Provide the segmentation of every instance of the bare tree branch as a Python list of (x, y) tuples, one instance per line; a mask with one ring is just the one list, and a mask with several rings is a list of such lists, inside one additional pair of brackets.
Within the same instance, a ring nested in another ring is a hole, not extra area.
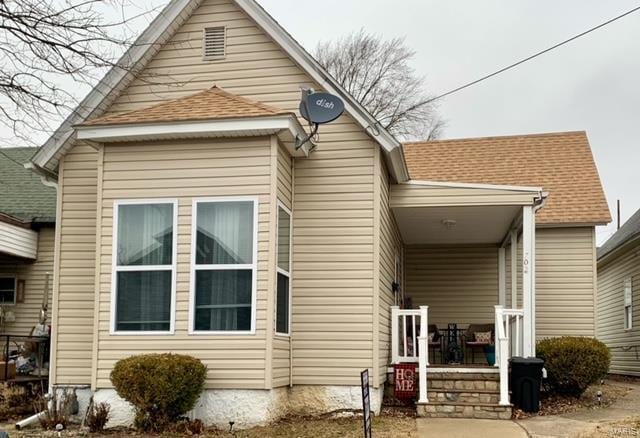
[[(0, 125), (11, 131), (14, 137), (30, 144), (41, 133), (49, 134), (69, 112), (74, 111), (78, 102), (78, 88), (89, 88), (94, 86), (109, 68), (129, 69), (129, 65), (117, 65), (117, 58), (132, 44), (129, 37), (134, 34), (127, 26), (132, 21), (153, 11), (145, 11), (140, 14), (128, 17), (124, 13), (125, 7), (134, 6), (127, 0), (0, 0)], [(108, 18), (106, 12), (115, 7), (120, 7), (122, 16), (114, 20)]]
[(319, 44), (315, 51), (315, 57), (340, 84), (356, 99), (391, 133), (403, 139), (434, 139), (439, 137), (444, 129), (445, 123), (438, 113), (437, 104), (429, 101), (432, 97), (425, 90), (425, 79), (418, 76), (410, 64), (416, 52), (406, 47), (403, 37), (384, 41), (380, 36), (369, 34), (362, 30), (337, 40)]

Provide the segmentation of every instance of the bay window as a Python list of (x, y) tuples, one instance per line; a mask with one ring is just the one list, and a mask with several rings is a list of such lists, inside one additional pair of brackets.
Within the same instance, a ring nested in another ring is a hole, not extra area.
[(192, 290), (190, 331), (194, 333), (224, 333), (231, 334), (252, 333), (255, 329), (255, 309), (257, 250), (257, 200), (244, 198), (234, 199), (219, 198), (194, 201), (192, 270)]
[(113, 292), (116, 298), (112, 300), (112, 332), (137, 334), (144, 333), (168, 333), (173, 331), (175, 283), (176, 216), (177, 212), (176, 201), (157, 200), (159, 201), (116, 201), (114, 209), (114, 249)]

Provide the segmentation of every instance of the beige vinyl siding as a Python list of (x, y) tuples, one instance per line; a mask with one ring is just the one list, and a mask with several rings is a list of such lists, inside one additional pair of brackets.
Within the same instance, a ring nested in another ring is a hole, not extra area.
[(595, 294), (594, 274), (595, 242), (593, 226), (581, 228), (538, 228), (536, 232), (536, 334), (538, 339), (546, 337), (561, 336), (594, 336), (594, 300)]
[[(597, 338), (605, 343), (611, 351), (612, 357), (610, 372), (617, 374), (640, 376), (640, 266), (639, 245), (635, 244), (629, 248), (623, 249), (611, 259), (599, 264), (598, 271), (597, 322)], [(627, 278), (632, 278), (632, 313), (632, 328), (626, 331), (624, 327), (624, 283)]]
[[(388, 171), (381, 158), (380, 165), (381, 169), (380, 176), (380, 256), (379, 319), (378, 325), (379, 337), (378, 349), (379, 353), (377, 366), (380, 384), (385, 381), (387, 368), (391, 361), (391, 351), (390, 347), (391, 339), (391, 311), (390, 307), (394, 305), (395, 298), (392, 288), (396, 275), (396, 256), (402, 261), (402, 242), (398, 227), (389, 205), (389, 194), (390, 184)], [(402, 272), (397, 273), (402, 287)]]
[[(593, 227), (560, 227), (556, 228), (538, 227), (536, 231), (536, 335), (537, 339), (560, 336), (594, 336), (594, 272), (595, 240)], [(522, 242), (518, 240), (518, 300), (517, 307), (522, 307), (522, 278), (521, 274)], [(511, 282), (510, 247), (507, 251), (507, 303), (511, 306)]]
[[(296, 159), (293, 264), (293, 302), (294, 384), (359, 385), (359, 371), (373, 365), (373, 314), (374, 153), (377, 146), (351, 116), (345, 115), (333, 123), (322, 127), (318, 147), (309, 158)], [(321, 90), (266, 34), (229, 0), (205, 0), (202, 4), (154, 58), (139, 78), (118, 97), (107, 113), (113, 113), (143, 108), (162, 101), (188, 95), (217, 85), (232, 93), (296, 112), (300, 97), (300, 86), (305, 85)], [(105, 202), (114, 195), (165, 197), (181, 197), (186, 190), (209, 180), (209, 151), (188, 149), (171, 151), (160, 143), (152, 147), (127, 145), (131, 153), (119, 160), (105, 161), (105, 168), (125, 170), (131, 174), (131, 180), (105, 180)], [(264, 323), (257, 325), (263, 339), (244, 338), (232, 345), (243, 366), (224, 368), (224, 372), (211, 372), (210, 384), (219, 387), (253, 387), (265, 385)], [(147, 338), (136, 345), (171, 351), (175, 348), (194, 348), (223, 368), (217, 344), (203, 350), (204, 337), (178, 341), (174, 338)], [(201, 59), (202, 29), (206, 27), (227, 26), (227, 52), (224, 60), (212, 62)], [(244, 151), (230, 151), (225, 160), (226, 168), (217, 168), (216, 172), (226, 174), (225, 185), (248, 184), (255, 188), (264, 187), (262, 179), (245, 174)], [(108, 386), (108, 371), (120, 354), (119, 339), (112, 341), (101, 340), (98, 379), (99, 386)], [(189, 178), (172, 180), (170, 189), (155, 183), (178, 173), (184, 176), (184, 167), (191, 170)], [(108, 305), (101, 290), (100, 331), (103, 338)], [(153, 160), (153, 170), (148, 167), (146, 152), (162, 155), (162, 160)], [(156, 178), (153, 189), (140, 180), (142, 171), (146, 178)], [(104, 235), (102, 258), (110, 244), (110, 235)], [(184, 330), (185, 321), (177, 320), (177, 330)], [(108, 231), (111, 219), (105, 217), (104, 230)], [(230, 194), (244, 193), (233, 186)], [(181, 220), (185, 221), (183, 204), (181, 200)], [(209, 193), (213, 188), (203, 188), (198, 193)], [(178, 311), (187, 304), (179, 299)], [(93, 271), (89, 266), (86, 272), (91, 279)], [(183, 236), (180, 251), (187, 245)], [(83, 332), (91, 333), (90, 322)], [(102, 275), (102, 289), (108, 280)], [(264, 311), (258, 315), (264, 321)], [(93, 290), (91, 281), (87, 290)]]
[[(19, 280), (25, 280), (24, 302), (5, 306), (5, 310), (13, 312), (15, 316), (15, 322), (7, 322), (3, 328), (3, 332), (11, 334), (24, 335), (29, 335), (34, 327), (38, 322), (43, 299), (46, 277), (46, 273), (53, 273), (54, 243), (55, 229), (47, 227), (39, 230), (37, 234), (37, 259), (33, 261), (26, 261), (10, 257), (0, 257), (0, 276), (8, 275), (15, 276)], [(51, 275), (49, 281), (48, 301), (49, 305), (48, 318), (51, 314), (53, 276)], [(46, 323), (51, 323), (49, 318)]]
[[(274, 334), (273, 346), (272, 375), (272, 383), (273, 387), (278, 387), (285, 386), (290, 384), (290, 371), (291, 367), (290, 354), (290, 346), (291, 338)], [(277, 172), (277, 192), (278, 200), (290, 210), (293, 210), (292, 200), (293, 176), (292, 171), (293, 161), (289, 154), (281, 145), (278, 149)], [(274, 286), (274, 297), (276, 293), (277, 282)]]
[(52, 325), (54, 333), (52, 341), (55, 346), (53, 384), (91, 384), (91, 362), (93, 335), (96, 245), (97, 152), (89, 146), (78, 144), (62, 160), (58, 192), (60, 207), (57, 223), (59, 245), (56, 251), (59, 258), (55, 294)]
[(392, 208), (406, 207), (451, 206), (463, 206), (528, 205), (533, 202), (533, 198), (537, 196), (537, 192), (526, 192), (487, 188), (449, 187), (433, 185), (411, 184), (392, 184), (391, 189), (391, 199), (390, 203)]
[(434, 246), (410, 245), (405, 247), (406, 293), (412, 300), (412, 306), (416, 308), (421, 305), (429, 305), (429, 323), (444, 327), (449, 323), (457, 323), (461, 328), (471, 323), (490, 323), (494, 321), (494, 307), (498, 302), (498, 251), (496, 246)]
[[(270, 214), (270, 138), (251, 138), (138, 143), (105, 146), (102, 182), (102, 216), (98, 346), (96, 388), (110, 388), (109, 374), (116, 361), (134, 354), (157, 352), (172, 352), (192, 355), (202, 360), (208, 367), (207, 388), (265, 388), (266, 301), (269, 288), (267, 279), (269, 242), (268, 238)], [(192, 234), (192, 200), (201, 197), (237, 197), (241, 196), (258, 197), (258, 202), (257, 319), (255, 335), (227, 336), (188, 335), (188, 320)], [(110, 309), (112, 269), (113, 209), (115, 200), (173, 198), (178, 198), (176, 311), (174, 335), (131, 336), (110, 334)], [(167, 162), (171, 163), (171, 169), (164, 167)]]

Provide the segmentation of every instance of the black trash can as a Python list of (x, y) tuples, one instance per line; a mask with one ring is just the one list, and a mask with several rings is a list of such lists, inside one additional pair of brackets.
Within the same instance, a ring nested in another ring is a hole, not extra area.
[(510, 359), (511, 371), (510, 379), (511, 395), (511, 400), (514, 405), (526, 412), (538, 412), (540, 407), (540, 395), (542, 376), (542, 372), (544, 361), (538, 358), (529, 358), (515, 357)]

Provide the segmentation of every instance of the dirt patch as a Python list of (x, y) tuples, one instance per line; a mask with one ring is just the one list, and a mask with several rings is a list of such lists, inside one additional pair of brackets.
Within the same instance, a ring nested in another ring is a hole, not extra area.
[[(242, 431), (235, 431), (231, 433), (227, 431), (209, 429), (203, 434), (198, 436), (209, 438), (255, 438), (278, 437), (314, 438), (318, 437), (337, 438), (362, 438), (363, 421), (361, 416), (344, 413), (345, 416), (305, 417), (288, 417), (272, 425), (264, 427), (258, 427)], [(380, 416), (373, 417), (373, 435), (382, 438), (398, 437), (403, 438), (417, 438), (415, 413), (398, 409), (385, 409)], [(139, 434), (129, 430), (114, 430), (101, 434), (89, 434), (73, 426), (70, 430), (63, 432), (62, 436), (89, 436), (93, 438), (108, 438), (132, 436), (143, 437), (176, 437), (175, 433), (171, 434), (157, 435)], [(58, 436), (56, 432), (42, 430), (35, 427), (24, 431), (8, 430), (12, 437), (51, 437)]]
[[(514, 409), (513, 415), (514, 419), (522, 419), (534, 416), (556, 415), (573, 412), (582, 409), (598, 409), (610, 406), (617, 400), (628, 393), (630, 389), (622, 383), (612, 382), (607, 381), (603, 384), (598, 385), (594, 385), (588, 388), (582, 396), (578, 398), (555, 395), (545, 391), (541, 395), (541, 410), (537, 413), (526, 413), (518, 409)], [(598, 399), (598, 392), (602, 393), (600, 399)]]

